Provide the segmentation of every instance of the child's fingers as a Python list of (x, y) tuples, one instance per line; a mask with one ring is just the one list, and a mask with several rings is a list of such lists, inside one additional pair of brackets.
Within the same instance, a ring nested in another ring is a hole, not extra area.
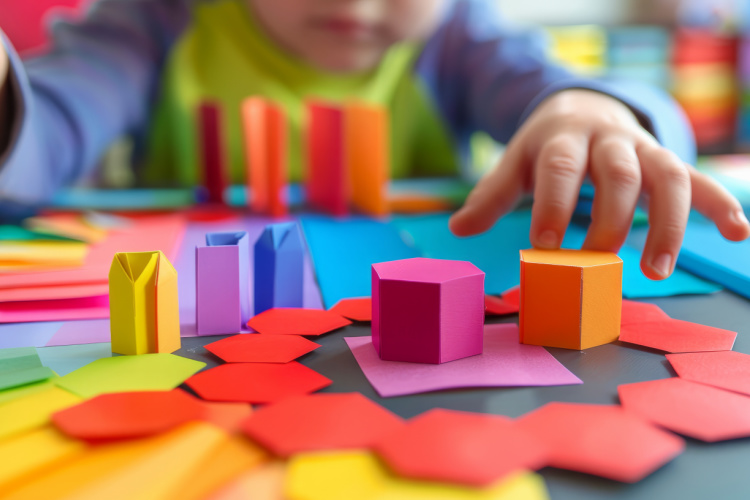
[(559, 248), (577, 202), (578, 195), (585, 173), (588, 153), (589, 137), (583, 134), (560, 134), (546, 142), (539, 154), (536, 161), (534, 198), (530, 236), (531, 244), (538, 248)]
[(449, 224), (450, 229), (456, 236), (468, 236), (486, 231), (503, 215), (512, 209), (516, 203), (523, 189), (523, 155), (521, 146), (511, 141), (500, 163), (480, 180), (471, 192), (464, 204), (450, 219)]
[(649, 144), (638, 148), (637, 153), (641, 164), (644, 190), (649, 194), (649, 221), (650, 227), (642, 258), (641, 267), (645, 275), (652, 279), (664, 279), (672, 273), (680, 249), (690, 210), (691, 196), (690, 176), (683, 162), (673, 153), (664, 148)]
[(699, 172), (695, 168), (687, 166), (691, 178), (693, 206), (704, 215), (712, 220), (725, 238), (734, 241), (741, 241), (750, 237), (750, 225), (739, 202), (730, 194), (728, 190), (709, 177)]

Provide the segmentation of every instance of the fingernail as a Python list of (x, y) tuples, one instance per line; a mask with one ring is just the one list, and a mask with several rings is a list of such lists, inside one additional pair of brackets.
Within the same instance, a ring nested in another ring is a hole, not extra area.
[(672, 256), (668, 253), (664, 253), (659, 255), (652, 261), (651, 265), (652, 269), (656, 271), (661, 277), (665, 278), (669, 276), (671, 272), (672, 268)]
[(552, 230), (545, 230), (538, 236), (537, 241), (538, 246), (542, 248), (549, 249), (554, 249), (558, 248), (559, 244), (559, 240), (558, 236), (556, 232)]
[(750, 225), (750, 223), (747, 218), (743, 210), (741, 209), (740, 209), (734, 212), (734, 218), (738, 223), (746, 226)]

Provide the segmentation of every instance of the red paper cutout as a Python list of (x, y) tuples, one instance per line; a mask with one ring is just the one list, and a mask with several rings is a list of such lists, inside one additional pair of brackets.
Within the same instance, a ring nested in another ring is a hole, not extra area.
[(213, 424), (231, 434), (238, 433), (241, 429), (241, 425), (252, 413), (252, 406), (246, 403), (238, 402), (211, 402), (202, 400), (179, 388), (175, 388), (173, 392), (179, 392), (188, 396), (201, 405), (201, 411), (200, 420), (206, 422)]
[(541, 468), (547, 461), (547, 448), (532, 436), (517, 428), (514, 422), (506, 417), (438, 409), (434, 409), (409, 420), (404, 428), (391, 433), (375, 445), (375, 450), (396, 473), (408, 478), (454, 482), (476, 486), (488, 485), (517, 470)]
[(681, 378), (744, 394), (750, 396), (750, 355), (732, 351), (717, 352), (670, 354), (666, 356), (676, 372)]
[(683, 440), (654, 426), (617, 406), (564, 403), (553, 402), (525, 415), (517, 420), (518, 426), (538, 437), (550, 447), (550, 465), (559, 468), (578, 471), (624, 482), (637, 482), (665, 464), (681, 453), (684, 447)]
[(372, 301), (370, 297), (364, 298), (356, 298), (342, 299), (335, 305), (329, 311), (340, 315), (352, 321), (367, 322), (371, 322), (372, 318)]
[(281, 402), (267, 406), (254, 413), (243, 425), (244, 431), (256, 441), (281, 457), (287, 457), (300, 452), (340, 449), (368, 449), (380, 438), (402, 427), (404, 423), (402, 419), (358, 393), (346, 394), (318, 394), (287, 399)]
[(519, 306), (501, 298), (489, 295), (485, 295), (485, 314), (488, 315), (500, 316), (504, 315), (517, 314), (519, 311)]
[(204, 399), (211, 401), (227, 401), (257, 403), (272, 403), (288, 397), (308, 394), (328, 386), (333, 382), (311, 369), (296, 362), (283, 364), (261, 363), (235, 363), (225, 364), (199, 373), (189, 378), (185, 383)]
[(298, 335), (278, 336), (251, 334), (240, 334), (205, 345), (205, 348), (226, 362), (234, 363), (242, 362), (288, 363), (320, 347), (320, 345)]
[(617, 388), (622, 405), (629, 411), (672, 431), (707, 442), (713, 442), (750, 436), (750, 398), (734, 393), (678, 378), (665, 379), (622, 385)]
[(660, 308), (654, 304), (623, 299), (622, 304), (621, 325), (625, 325), (665, 320), (671, 318)]
[(164, 432), (186, 422), (200, 419), (203, 409), (199, 401), (184, 392), (170, 391), (151, 391), (147, 392), (130, 392), (103, 394), (56, 413), (52, 417), (53, 423), (62, 431), (72, 437), (83, 440), (94, 441), (139, 438)]
[(619, 340), (672, 353), (714, 351), (723, 351), (732, 349), (737, 333), (730, 331), (690, 322), (673, 319), (622, 325)]
[(510, 304), (515, 306), (520, 307), (520, 286), (516, 286), (507, 290), (501, 294), (501, 299)]
[(299, 308), (272, 308), (248, 320), (247, 326), (260, 333), (267, 334), (317, 336), (351, 324), (350, 321), (331, 311)]

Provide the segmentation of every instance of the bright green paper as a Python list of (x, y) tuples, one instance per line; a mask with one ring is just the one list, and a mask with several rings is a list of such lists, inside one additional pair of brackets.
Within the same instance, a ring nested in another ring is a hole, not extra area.
[(11, 371), (6, 371), (0, 372), (0, 391), (10, 389), (29, 384), (46, 380), (54, 376), (54, 372), (48, 367), (38, 366), (40, 367), (27, 368)]

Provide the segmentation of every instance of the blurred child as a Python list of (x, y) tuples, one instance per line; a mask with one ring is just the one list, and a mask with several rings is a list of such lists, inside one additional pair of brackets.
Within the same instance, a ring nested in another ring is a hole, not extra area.
[(0, 199), (28, 203), (42, 203), (59, 187), (87, 176), (106, 147), (125, 132), (145, 144), (147, 165), (139, 174), (147, 182), (187, 186), (197, 182), (195, 106), (204, 99), (220, 100), (225, 110), (232, 181), (243, 182), (239, 104), (248, 95), (262, 95), (282, 104), (290, 121), (290, 172), (293, 181), (303, 177), (301, 137), (304, 103), (309, 97), (334, 101), (355, 98), (387, 106), (392, 118), (392, 176), (455, 174), (467, 159), (469, 136), (481, 130), (509, 146), (500, 164), (479, 182), (462, 208), (451, 218), (451, 229), (459, 236), (485, 231), (515, 204), (522, 192), (533, 191), (531, 242), (541, 248), (559, 248), (574, 209), (581, 184), (587, 175), (597, 188), (585, 248), (616, 251), (625, 240), (639, 196), (647, 197), (651, 228), (643, 254), (642, 269), (649, 278), (666, 278), (674, 268), (691, 205), (712, 219), (726, 238), (739, 241), (750, 236), (750, 227), (739, 204), (727, 191), (685, 163), (695, 160), (692, 139), (682, 115), (667, 97), (649, 89), (576, 78), (546, 61), (538, 39), (503, 25), (492, 0), (100, 0), (82, 22), (56, 25), (50, 53), (22, 64), (7, 42), (0, 56)]

